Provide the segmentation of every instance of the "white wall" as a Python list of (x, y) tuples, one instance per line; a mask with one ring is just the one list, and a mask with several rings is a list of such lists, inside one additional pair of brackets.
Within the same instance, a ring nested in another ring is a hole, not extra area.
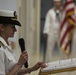
[(17, 0), (0, 0), (0, 3), (1, 9), (13, 10), (17, 10)]
[(30, 53), (38, 52), (39, 50), (39, 41), (40, 41), (39, 37), (40, 33), (39, 35), (40, 31), (40, 15), (39, 17), (40, 13), (40, 10), (39, 12), (40, 9), (39, 10), (40, 7), (40, 0), (20, 0), (21, 2), (19, 10), (19, 14), (20, 18), (19, 18), (22, 24), (22, 27), (20, 29), (20, 37), (22, 37), (22, 35), (25, 39), (26, 43), (26, 48), (30, 51), (32, 52)]
[(0, 1), (0, 10), (1, 8), (1, 0)]

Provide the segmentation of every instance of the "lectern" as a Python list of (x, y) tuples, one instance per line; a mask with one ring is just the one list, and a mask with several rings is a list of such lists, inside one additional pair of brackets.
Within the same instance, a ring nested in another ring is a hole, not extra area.
[(65, 72), (72, 71), (76, 70), (76, 58), (71, 58), (73, 59), (62, 60), (51, 62), (46, 63), (47, 65), (47, 67), (43, 68), (40, 69), (39, 75), (45, 75), (57, 73)]

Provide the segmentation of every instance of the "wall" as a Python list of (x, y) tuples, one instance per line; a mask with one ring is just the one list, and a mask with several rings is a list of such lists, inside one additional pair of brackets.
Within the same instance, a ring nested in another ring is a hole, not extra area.
[(17, 0), (0, 0), (1, 8), (2, 9), (13, 10), (17, 10)]
[(18, 0), (20, 1), (19, 4), (20, 8), (19, 6), (19, 14), (20, 18), (19, 18), (21, 22), (22, 26), (19, 31), (20, 31), (20, 32), (19, 36), (22, 37), (23, 36), (26, 42), (26, 48), (30, 51), (32, 52), (30, 53), (38, 52), (39, 50), (39, 30), (40, 26), (39, 28), (40, 24), (40, 21), (39, 23), (40, 19), (40, 15), (39, 17), (40, 13), (40, 8), (39, 10), (40, 6), (40, 0)]
[(0, 10), (1, 8), (1, 0), (0, 2)]

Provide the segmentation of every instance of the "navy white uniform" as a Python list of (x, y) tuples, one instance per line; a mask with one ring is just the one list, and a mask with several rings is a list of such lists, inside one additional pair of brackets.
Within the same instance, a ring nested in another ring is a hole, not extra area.
[(54, 48), (56, 41), (59, 46), (59, 36), (60, 22), (58, 20), (56, 13), (59, 13), (59, 17), (60, 19), (61, 11), (62, 10), (57, 10), (56, 12), (55, 8), (50, 9), (48, 12), (47, 12), (45, 24), (43, 33), (48, 35), (47, 43), (46, 56), (45, 61), (48, 62), (56, 60), (54, 59), (52, 54), (54, 49)]
[[(5, 75), (14, 67), (17, 62), (15, 58), (13, 50), (11, 48), (10, 44), (8, 45), (4, 39), (0, 36), (0, 75)], [(21, 26), (21, 25), (17, 19), (17, 16), (16, 11), (0, 10), (0, 24), (9, 24)]]
[(0, 75), (6, 75), (6, 73), (8, 73), (14, 66), (17, 62), (16, 62), (13, 50), (12, 51), (11, 46), (7, 45), (7, 44), (3, 38), (1, 36), (0, 39)]

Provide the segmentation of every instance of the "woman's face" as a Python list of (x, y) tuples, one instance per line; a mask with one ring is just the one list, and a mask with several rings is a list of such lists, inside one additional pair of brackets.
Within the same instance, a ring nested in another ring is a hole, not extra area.
[(4, 26), (6, 25), (3, 25), (3, 31), (7, 38), (8, 37), (13, 37), (15, 32), (17, 31), (15, 25), (7, 24), (9, 25)]

